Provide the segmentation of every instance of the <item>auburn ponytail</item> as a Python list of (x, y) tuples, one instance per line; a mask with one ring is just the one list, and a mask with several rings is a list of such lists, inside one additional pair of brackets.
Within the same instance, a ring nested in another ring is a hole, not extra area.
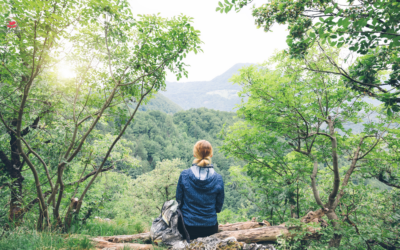
[(193, 155), (194, 155), (196, 159), (194, 159), (193, 164), (195, 164), (198, 166), (203, 167), (211, 164), (211, 158), (213, 155), (213, 150), (211, 145), (208, 141), (204, 140), (200, 140), (202, 141), (198, 141), (194, 146), (193, 151)]

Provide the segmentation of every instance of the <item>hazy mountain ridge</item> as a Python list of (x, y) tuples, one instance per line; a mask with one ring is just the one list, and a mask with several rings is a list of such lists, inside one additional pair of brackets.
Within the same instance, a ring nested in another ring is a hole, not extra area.
[[(157, 110), (172, 114), (182, 110), (187, 110), (193, 108), (199, 108), (203, 107), (211, 109), (230, 112), (235, 111), (235, 106), (241, 102), (241, 98), (238, 97), (237, 93), (242, 89), (240, 85), (232, 84), (229, 80), (234, 74), (238, 73), (238, 70), (243, 67), (253, 65), (250, 63), (238, 63), (233, 66), (222, 74), (209, 81), (201, 81), (178, 83), (180, 82), (166, 82), (166, 90), (157, 93), (155, 97), (144, 106), (139, 108), (141, 111), (152, 110)], [(364, 97), (363, 100), (375, 106), (381, 105), (381, 102), (375, 99)], [(354, 127), (358, 133), (363, 128), (361, 127)], [(350, 124), (346, 124), (345, 128), (353, 126)]]
[(192, 108), (198, 108), (203, 107), (216, 110), (225, 111), (233, 111), (235, 105), (240, 103), (241, 99), (237, 96), (237, 92), (241, 90), (240, 86), (229, 82), (229, 80), (241, 67), (252, 65), (249, 63), (240, 63), (235, 65), (221, 75), (216, 77), (210, 81), (201, 81), (181, 83), (177, 82), (167, 82), (166, 87), (166, 91), (160, 93), (177, 104), (185, 110)]

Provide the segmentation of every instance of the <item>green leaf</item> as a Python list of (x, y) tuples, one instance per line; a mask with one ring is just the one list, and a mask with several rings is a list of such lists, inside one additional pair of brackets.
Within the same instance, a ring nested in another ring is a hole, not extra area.
[(324, 12), (324, 14), (328, 14), (333, 12), (333, 7), (328, 7)]
[(230, 10), (230, 6), (226, 6), (224, 11), (226, 12), (224, 13), (228, 13)]

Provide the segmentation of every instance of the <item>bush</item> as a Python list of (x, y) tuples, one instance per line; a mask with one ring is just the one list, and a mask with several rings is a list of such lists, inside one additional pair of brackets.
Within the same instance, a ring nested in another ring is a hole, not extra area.
[(229, 209), (224, 209), (223, 211), (218, 214), (218, 223), (221, 224), (232, 223), (249, 221), (249, 220), (244, 212), (240, 210), (238, 211), (243, 213), (241, 214), (235, 213)]

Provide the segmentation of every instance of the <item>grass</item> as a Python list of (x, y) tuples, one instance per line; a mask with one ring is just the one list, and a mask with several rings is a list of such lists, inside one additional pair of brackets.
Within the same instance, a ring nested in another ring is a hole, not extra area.
[(94, 248), (90, 240), (85, 236), (80, 235), (72, 237), (66, 237), (69, 235), (64, 235), (55, 233), (47, 232), (37, 232), (37, 231), (24, 228), (17, 228), (12, 231), (5, 234), (0, 240), (0, 249), (27, 250), (38, 250), (36, 249), (45, 250), (61, 249), (78, 250), (85, 250)]
[(121, 219), (117, 219), (109, 221), (102, 221), (95, 219), (93, 219), (84, 224), (79, 224), (77, 223), (71, 226), (70, 233), (77, 234), (81, 234), (93, 236), (105, 236), (122, 235), (126, 235), (142, 233), (146, 230), (142, 222), (133, 220)]
[[(61, 249), (68, 250), (84, 250), (95, 249), (90, 239), (91, 236), (102, 236), (125, 235), (141, 233), (145, 231), (144, 223), (133, 219), (116, 219), (109, 221), (102, 221), (95, 219), (93, 219), (84, 224), (80, 223), (76, 223), (72, 225), (69, 234), (62, 234), (58, 232), (50, 232), (46, 231), (42, 232), (37, 232), (34, 228), (33, 224), (28, 222), (23, 226), (18, 227), (14, 226), (10, 226), (11, 230), (0, 232), (0, 250), (51, 250)], [(155, 249), (166, 249), (164, 248), (155, 246)], [(123, 249), (130, 249), (128, 246)]]

